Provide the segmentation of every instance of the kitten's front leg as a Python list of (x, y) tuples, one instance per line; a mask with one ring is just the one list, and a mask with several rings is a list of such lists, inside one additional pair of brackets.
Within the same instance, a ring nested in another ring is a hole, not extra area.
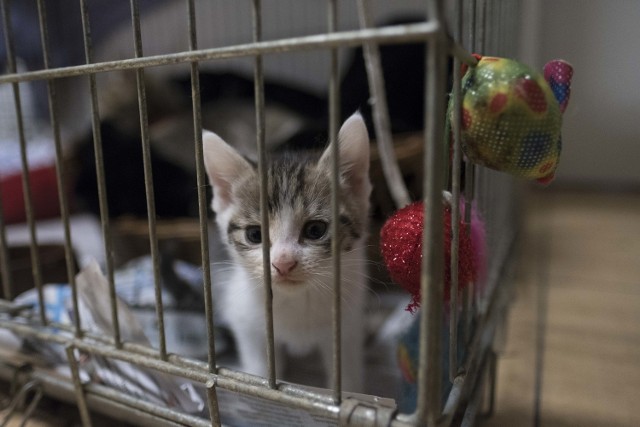
[(348, 330), (343, 332), (342, 341), (342, 376), (343, 390), (364, 393), (364, 367), (365, 363), (364, 350), (364, 343), (362, 331), (350, 331)]
[[(365, 312), (364, 303), (365, 299), (364, 290), (367, 285), (363, 283), (356, 286), (352, 286), (346, 285), (344, 289), (345, 293), (351, 296), (348, 305), (343, 304), (341, 337), (342, 349), (342, 384), (345, 391), (359, 392), (361, 393), (365, 392), (364, 376), (365, 372)], [(364, 273), (359, 273), (362, 278)]]
[(244, 372), (265, 377), (268, 375), (268, 368), (266, 346), (266, 340), (262, 331), (243, 329), (234, 331), (235, 338), (241, 366), (240, 369)]
[[(364, 393), (364, 343), (362, 337), (362, 331), (348, 330), (342, 330), (341, 349), (341, 368), (342, 372), (341, 379), (341, 385), (343, 391)], [(326, 383), (328, 387), (333, 387), (332, 381), (334, 368), (333, 365), (333, 339), (330, 334), (324, 341), (321, 351), (326, 379)]]
[[(241, 371), (260, 376), (268, 378), (268, 364), (266, 338), (264, 331), (250, 331), (252, 332), (243, 331), (243, 333), (236, 333), (236, 343), (240, 357)], [(274, 346), (277, 379), (283, 376), (286, 363), (286, 354), (283, 347), (276, 342)]]

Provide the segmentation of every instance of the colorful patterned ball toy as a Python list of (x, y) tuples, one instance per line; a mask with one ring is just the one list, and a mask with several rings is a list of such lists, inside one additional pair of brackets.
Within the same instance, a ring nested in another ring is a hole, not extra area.
[(473, 162), (490, 168), (547, 184), (554, 178), (561, 150), (561, 132), (562, 114), (568, 103), (571, 79), (573, 71), (571, 65), (561, 60), (550, 61), (545, 67), (543, 76), (523, 64), (511, 59), (477, 56), (479, 60), (477, 66), (468, 69), (462, 80), (462, 119), (461, 140), (464, 153)]

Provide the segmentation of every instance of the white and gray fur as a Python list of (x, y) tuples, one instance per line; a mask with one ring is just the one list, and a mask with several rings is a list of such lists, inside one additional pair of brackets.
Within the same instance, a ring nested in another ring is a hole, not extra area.
[[(276, 360), (283, 362), (282, 351), (295, 355), (303, 355), (317, 348), (321, 351), (325, 374), (332, 371), (332, 321), (333, 281), (331, 254), (332, 231), (331, 226), (331, 146), (322, 153), (284, 153), (268, 161), (268, 197), (270, 250), (276, 354)], [(234, 333), (243, 371), (263, 376), (267, 375), (262, 251), (261, 244), (256, 242), (256, 227), (260, 226), (259, 181), (258, 170), (213, 132), (203, 131), (205, 165), (214, 193), (212, 204), (220, 234), (234, 260), (231, 274), (218, 301), (222, 317)], [(371, 190), (369, 175), (369, 139), (363, 118), (357, 113), (346, 120), (339, 132), (340, 176), (340, 227), (342, 274), (342, 313), (343, 389), (362, 392), (363, 373), (364, 305), (366, 286), (366, 261), (365, 244), (368, 229), (369, 197)]]

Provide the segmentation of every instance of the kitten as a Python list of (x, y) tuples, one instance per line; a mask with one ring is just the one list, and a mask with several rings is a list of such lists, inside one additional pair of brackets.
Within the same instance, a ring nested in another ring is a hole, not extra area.
[[(277, 374), (282, 373), (283, 351), (293, 355), (303, 355), (317, 348), (322, 354), (324, 371), (328, 378), (332, 368), (332, 319), (333, 283), (331, 252), (332, 231), (331, 189), (332, 147), (328, 146), (323, 153), (284, 153), (270, 160), (268, 166), (268, 190), (269, 232)], [(212, 206), (220, 233), (233, 259), (233, 268), (224, 292), (219, 298), (221, 314), (229, 325), (235, 337), (243, 371), (263, 376), (267, 375), (263, 270), (261, 242), (265, 239), (260, 227), (259, 182), (258, 170), (213, 132), (203, 131), (205, 166), (214, 191)], [(342, 276), (342, 353), (343, 389), (350, 391), (362, 391), (363, 376), (364, 306), (366, 288), (365, 253), (371, 185), (369, 178), (369, 139), (363, 119), (357, 112), (345, 121), (339, 132), (340, 176), (340, 225)]]

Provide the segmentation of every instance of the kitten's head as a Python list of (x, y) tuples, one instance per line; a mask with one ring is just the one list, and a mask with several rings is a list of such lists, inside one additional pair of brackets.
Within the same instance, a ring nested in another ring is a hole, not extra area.
[[(330, 268), (332, 234), (331, 191), (332, 148), (328, 146), (323, 153), (285, 153), (268, 161), (267, 185), (268, 199), (270, 257), (273, 283), (288, 289), (301, 288), (305, 283), (312, 282), (314, 274), (329, 274)], [(260, 228), (260, 183), (257, 169), (214, 133), (204, 130), (203, 137), (205, 165), (214, 193), (212, 205), (220, 231), (236, 261), (241, 263), (251, 277), (262, 278), (263, 273), (261, 244), (266, 234)], [(345, 121), (339, 133), (340, 206), (339, 212), (341, 247), (343, 252), (351, 250), (366, 238), (371, 185), (369, 178), (369, 139), (363, 118), (357, 113)]]

